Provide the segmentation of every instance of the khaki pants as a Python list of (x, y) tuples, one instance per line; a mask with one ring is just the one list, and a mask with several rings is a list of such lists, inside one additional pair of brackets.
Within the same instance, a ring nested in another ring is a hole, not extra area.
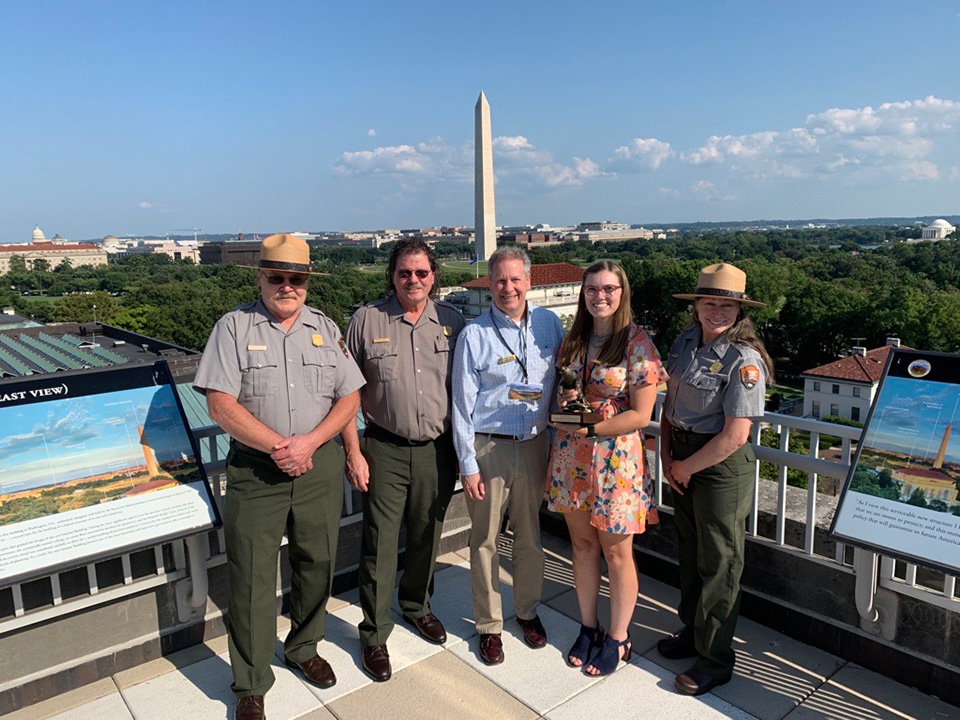
[(479, 634), (502, 633), (503, 617), (500, 594), (500, 566), (497, 542), (505, 511), (509, 511), (510, 521), (514, 536), (513, 560), (514, 602), (517, 616), (524, 620), (534, 617), (541, 597), (544, 567), (544, 553), (540, 542), (539, 511), (543, 499), (546, 480), (548, 449), (548, 433), (542, 433), (527, 441), (519, 442), (478, 433), (474, 438), (480, 472), (485, 488), (485, 496), (481, 501), (466, 500), (472, 523), (470, 542), (471, 575), (476, 625)]

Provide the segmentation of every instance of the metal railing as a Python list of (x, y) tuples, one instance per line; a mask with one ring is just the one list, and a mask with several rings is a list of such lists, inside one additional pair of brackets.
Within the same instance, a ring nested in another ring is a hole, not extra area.
[[(755, 541), (771, 543), (785, 552), (799, 553), (815, 561), (832, 563), (846, 571), (853, 572), (849, 548), (839, 542), (832, 557), (817, 553), (817, 504), (827, 502), (817, 491), (818, 477), (845, 478), (849, 469), (853, 443), (859, 439), (861, 429), (768, 412), (763, 419), (763, 427), (772, 429), (777, 437), (777, 447), (766, 447), (760, 443), (761, 425), (755, 424), (751, 438), (758, 460), (776, 466), (776, 480), (762, 480), (758, 461), (754, 489), (754, 507), (748, 519), (748, 537)], [(12, 610), (0, 618), (0, 636), (78, 610), (109, 602), (187, 577), (187, 563), (184, 540), (174, 540), (151, 548), (119, 556), (121, 573), (113, 572), (114, 582), (108, 587), (100, 588), (98, 568), (106, 563), (117, 563), (117, 558), (85, 565), (86, 589), (64, 598), (61, 576), (73, 572), (71, 584), (76, 587), (76, 569), (55, 573), (45, 578), (11, 586), (0, 591), (12, 593)], [(885, 557), (880, 562), (880, 586), (960, 613), (956, 577), (921, 569), (917, 565)], [(195, 437), (204, 444), (210, 459), (205, 465), (218, 505), (222, 505), (222, 480), (226, 459), (219, 455), (216, 441), (223, 431), (216, 425), (194, 430)], [(645, 431), (656, 438), (657, 461), (653, 469), (657, 504), (667, 512), (673, 511), (663, 503), (665, 482), (659, 460), (660, 422), (653, 422)], [(208, 532), (206, 567), (212, 567), (225, 562), (222, 530)], [(356, 493), (344, 479), (344, 505), (341, 526), (359, 522), (360, 516)], [(805, 516), (799, 519), (787, 517), (787, 497), (790, 492), (806, 492)], [(820, 458), (821, 439), (827, 435), (841, 438), (840, 460)], [(760, 507), (760, 482), (776, 482), (776, 500), (773, 507)], [(801, 522), (804, 531), (802, 549), (787, 544), (788, 522)], [(804, 454), (789, 451), (790, 437), (797, 433), (809, 433), (809, 451)], [(807, 473), (806, 491), (788, 488), (788, 470), (792, 468)], [(761, 536), (759, 517), (761, 512), (772, 515), (775, 523), (772, 537)], [(46, 601), (25, 603), (25, 589), (29, 584), (32, 596)], [(662, 394), (654, 414), (658, 419), (662, 405)], [(152, 552), (152, 560), (145, 569), (144, 556)], [(133, 573), (135, 555), (141, 570)], [(45, 586), (39, 591), (36, 582)]]

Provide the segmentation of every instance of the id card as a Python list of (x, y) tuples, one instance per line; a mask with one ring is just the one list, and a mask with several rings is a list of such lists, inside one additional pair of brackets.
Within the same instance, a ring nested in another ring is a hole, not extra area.
[(536, 384), (511, 383), (509, 387), (508, 397), (513, 400), (529, 403), (539, 402), (543, 397), (543, 384)]

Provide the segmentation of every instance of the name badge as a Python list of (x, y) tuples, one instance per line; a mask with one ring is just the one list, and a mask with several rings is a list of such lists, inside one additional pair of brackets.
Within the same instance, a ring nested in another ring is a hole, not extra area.
[(710, 365), (709, 370), (712, 373), (717, 373), (723, 369), (722, 361), (718, 360)]
[(317, 347), (323, 346), (323, 336), (320, 334), (312, 334), (312, 344)]
[(379, 338), (375, 338), (373, 339), (373, 343), (388, 343), (390, 342), (390, 338), (386, 337), (383, 337)]
[(506, 364), (517, 361), (517, 355), (512, 354), (498, 358), (498, 365)]
[(268, 346), (263, 345), (248, 345), (247, 348), (248, 351), (266, 351)]

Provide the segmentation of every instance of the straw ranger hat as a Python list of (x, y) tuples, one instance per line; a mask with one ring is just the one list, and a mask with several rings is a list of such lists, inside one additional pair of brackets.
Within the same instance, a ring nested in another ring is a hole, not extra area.
[(725, 262), (704, 267), (700, 272), (696, 290), (692, 293), (673, 294), (675, 298), (690, 300), (694, 300), (698, 298), (718, 298), (731, 299), (739, 302), (743, 305), (749, 306), (764, 307), (765, 303), (749, 299), (745, 292), (746, 274), (738, 268)]
[(264, 239), (261, 243), (259, 262), (257, 266), (243, 265), (239, 266), (267, 271), (271, 270), (285, 272), (307, 274), (317, 276), (322, 276), (328, 273), (311, 272), (309, 247), (303, 239), (290, 234), (274, 234)]

